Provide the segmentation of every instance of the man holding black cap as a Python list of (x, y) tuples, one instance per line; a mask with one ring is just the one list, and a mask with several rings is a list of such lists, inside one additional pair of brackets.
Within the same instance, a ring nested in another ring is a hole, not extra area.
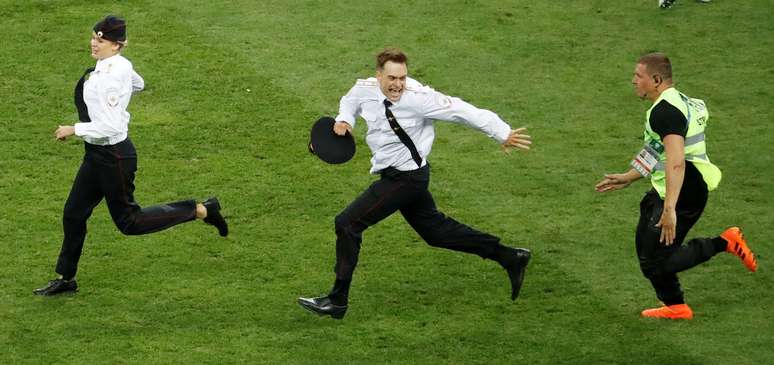
[(397, 211), (429, 245), (473, 254), (496, 261), (507, 271), (511, 284), (511, 299), (516, 300), (531, 253), (527, 249), (513, 248), (500, 244), (499, 238), (464, 225), (438, 211), (432, 196), (428, 189), (430, 170), (427, 160), (434, 138), (433, 120), (446, 120), (465, 124), (482, 132), (501, 143), (506, 150), (512, 148), (528, 150), (531, 143), (530, 136), (523, 134), (525, 127), (513, 130), (493, 112), (477, 108), (458, 98), (446, 96), (408, 77), (407, 57), (400, 49), (388, 48), (377, 55), (376, 77), (358, 81), (352, 89), (341, 99), (339, 114), (333, 127), (335, 134), (344, 135), (350, 132), (359, 114), (368, 124), (366, 140), (373, 154), (371, 173), (382, 176), (335, 218), (336, 246), (335, 284), (327, 296), (312, 298), (299, 298), (298, 302), (304, 308), (320, 315), (327, 315), (339, 319), (344, 317), (348, 307), (348, 295), (353, 273), (357, 264), (363, 231)]
[(119, 54), (126, 44), (126, 24), (123, 19), (109, 15), (94, 26), (91, 38), (91, 56), (97, 60), (96, 67), (88, 69), (76, 85), (74, 98), (80, 121), (73, 125), (60, 125), (54, 134), (57, 139), (64, 140), (69, 136), (76, 135), (84, 140), (85, 154), (65, 205), (63, 218), (64, 238), (55, 271), (60, 275), (45, 286), (33, 291), (38, 295), (49, 296), (78, 290), (75, 275), (85, 239), (87, 221), (95, 208), (104, 197), (113, 220), (122, 233), (129, 235), (139, 235), (159, 231), (181, 223), (199, 218), (216, 227), (222, 237), (228, 234), (227, 222), (220, 213), (220, 206), (217, 198), (211, 198), (201, 203), (189, 200), (142, 208), (133, 199), (135, 172), (137, 168), (137, 156), (134, 146), (128, 136), (128, 127), (130, 115), (126, 110), (133, 92), (142, 90), (145, 82), (134, 70), (131, 62)]

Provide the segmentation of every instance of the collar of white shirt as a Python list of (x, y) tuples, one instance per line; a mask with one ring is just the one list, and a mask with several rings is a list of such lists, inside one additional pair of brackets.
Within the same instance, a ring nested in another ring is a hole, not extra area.
[(107, 72), (115, 61), (118, 60), (118, 57), (121, 57), (120, 53), (110, 57), (98, 60), (95, 66), (95, 71), (98, 72)]

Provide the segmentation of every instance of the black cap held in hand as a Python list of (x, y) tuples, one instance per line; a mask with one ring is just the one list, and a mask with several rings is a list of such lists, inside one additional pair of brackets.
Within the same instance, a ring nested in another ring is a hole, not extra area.
[(126, 42), (126, 23), (124, 19), (111, 15), (109, 15), (94, 25), (93, 29), (98, 37), (115, 42)]
[(333, 127), (336, 121), (330, 117), (322, 117), (314, 123), (311, 131), (309, 147), (309, 151), (317, 156), (326, 163), (335, 164), (340, 164), (348, 161), (355, 155), (355, 144), (353, 136), (348, 131), (344, 136), (340, 136), (334, 133)]

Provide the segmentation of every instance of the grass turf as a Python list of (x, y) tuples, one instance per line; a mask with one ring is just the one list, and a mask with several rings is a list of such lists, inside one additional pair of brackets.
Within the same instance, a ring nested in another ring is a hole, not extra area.
[[(666, 12), (652, 2), (416, 1), (382, 2), (260, 1), (164, 1), (102, 2), (1, 0), (1, 15), (0, 191), (4, 200), (0, 227), (0, 363), (398, 363), (761, 364), (772, 358), (772, 278), (765, 261), (771, 240), (772, 151), (770, 132), (774, 42), (772, 0), (718, 1), (705, 5), (683, 0)], [(356, 128), (357, 156), (344, 166), (325, 166), (305, 151), (309, 125), (319, 115), (336, 113), (338, 100), (358, 77), (371, 76), (373, 55), (385, 45), (399, 45), (410, 54), (410, 75), (440, 90), (496, 112), (515, 127), (527, 125), (536, 142), (531, 152), (503, 155), (495, 143), (466, 128), (439, 122), (434, 150), (431, 189), (442, 211), (466, 223), (502, 237), (505, 243), (529, 247), (534, 253), (521, 298), (510, 303), (506, 274), (495, 264), (461, 254), (428, 248), (397, 214), (367, 231), (352, 291), (350, 311), (343, 321), (316, 318), (293, 303), (298, 295), (323, 294), (331, 285), (334, 250), (333, 217), (372, 181), (362, 123)], [(641, 142), (643, 113), (648, 105), (635, 99), (629, 81), (637, 56), (654, 49), (671, 55), (679, 89), (707, 101), (711, 115), (708, 132), (709, 155), (724, 170), (724, 179), (690, 236), (713, 236), (729, 225), (741, 225), (760, 259), (760, 272), (748, 275), (737, 259), (724, 254), (681, 275), (687, 298), (697, 319), (682, 323), (644, 320), (637, 313), (657, 301), (637, 266), (632, 240), (638, 201), (648, 185), (643, 182), (607, 196), (592, 192), (604, 172), (622, 171)], [(113, 226), (104, 203), (94, 211), (79, 274), (80, 294), (61, 298), (36, 298), (30, 290), (50, 278), (61, 240), (61, 211), (83, 151), (79, 141), (54, 142), (55, 125), (73, 123), (72, 86), (87, 66), (90, 25), (109, 12), (128, 18), (130, 45), (124, 53), (146, 80), (148, 90), (132, 99), (130, 133), (140, 155), (136, 197), (141, 205), (218, 194), (233, 230), (225, 241), (205, 224), (188, 224), (148, 236), (124, 237)]]

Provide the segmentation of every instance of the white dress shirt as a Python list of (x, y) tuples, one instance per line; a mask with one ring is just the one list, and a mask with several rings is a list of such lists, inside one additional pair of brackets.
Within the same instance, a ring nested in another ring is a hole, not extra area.
[[(433, 121), (440, 120), (462, 123), (478, 130), (502, 144), (506, 141), (511, 131), (510, 126), (494, 113), (488, 110), (478, 108), (458, 98), (445, 95), (408, 77), (405, 89), (399, 101), (393, 103), (390, 109), (402, 128), (414, 143), (422, 159), (422, 166), (427, 164), (426, 158), (430, 153), (435, 135)], [(364, 80), (358, 80), (346, 95), (341, 98), (339, 112), (336, 121), (346, 122), (354, 127), (358, 114), (366, 121), (368, 127), (366, 141), (372, 151), (371, 172), (375, 174), (390, 166), (402, 171), (409, 171), (419, 168), (413, 159), (409, 150), (391, 128), (386, 117), (384, 102), (386, 96), (382, 93), (376, 78), (372, 77)]]
[(110, 57), (97, 61), (95, 69), (84, 83), (83, 96), (91, 122), (87, 123), (78, 123), (74, 124), (75, 134), (89, 143), (99, 145), (114, 145), (127, 138), (130, 115), (126, 110), (133, 92), (143, 90), (145, 81), (133, 69), (131, 62), (119, 54)]

